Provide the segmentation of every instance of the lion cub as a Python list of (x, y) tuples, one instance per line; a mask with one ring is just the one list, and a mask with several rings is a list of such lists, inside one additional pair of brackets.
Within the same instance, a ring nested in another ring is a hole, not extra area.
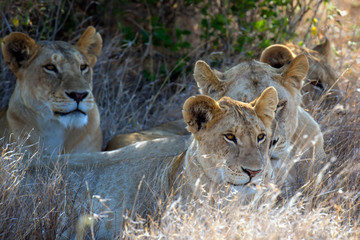
[(32, 151), (36, 151), (36, 143), (40, 142), (40, 149), (48, 153), (67, 153), (97, 151), (101, 150), (102, 142), (102, 133), (100, 127), (100, 118), (97, 106), (92, 91), (92, 79), (93, 69), (102, 48), (102, 38), (93, 27), (88, 27), (75, 46), (61, 41), (42, 41), (36, 42), (25, 34), (16, 32), (4, 37), (2, 44), (2, 55), (17, 78), (15, 88), (7, 107), (0, 112), (0, 138), (5, 134), (5, 142), (18, 139), (26, 140), (25, 144), (31, 146)]

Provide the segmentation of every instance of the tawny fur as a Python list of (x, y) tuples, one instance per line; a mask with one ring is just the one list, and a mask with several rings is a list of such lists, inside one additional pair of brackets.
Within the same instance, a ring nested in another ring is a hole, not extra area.
[[(44, 41), (36, 42), (24, 33), (12, 33), (4, 38), (2, 42), (2, 54), (9, 67), (17, 77), (15, 89), (6, 108), (0, 112), (0, 134), (5, 137), (4, 143), (15, 140), (25, 141), (24, 145), (29, 145), (32, 151), (42, 150), (50, 154), (100, 151), (102, 144), (102, 133), (100, 127), (100, 117), (92, 91), (92, 69), (102, 48), (102, 40), (100, 34), (92, 27), (88, 27), (75, 46), (61, 41)], [(76, 94), (86, 96), (76, 99)]]
[[(251, 103), (245, 103), (233, 100), (227, 97), (217, 101), (207, 96), (197, 96), (189, 98), (184, 104), (183, 111), (184, 119), (191, 134), (190, 143), (186, 143), (184, 139), (189, 137), (170, 137), (135, 143), (117, 150), (105, 152), (62, 155), (59, 161), (66, 161), (68, 167), (80, 175), (92, 172), (91, 176), (88, 180), (90, 195), (97, 195), (104, 199), (108, 199), (104, 205), (93, 200), (92, 210), (96, 213), (111, 210), (109, 217), (100, 223), (100, 236), (110, 238), (116, 236), (116, 230), (121, 229), (121, 223), (123, 219), (123, 213), (128, 213), (130, 217), (138, 215), (145, 217), (150, 213), (153, 219), (166, 201), (176, 197), (184, 201), (209, 195), (216, 198), (217, 194), (229, 196), (235, 195), (244, 200), (248, 200), (256, 191), (253, 184), (261, 184), (272, 176), (272, 172), (268, 155), (269, 144), (271, 137), (271, 128), (278, 99), (276, 90), (268, 87), (261, 96)], [(50, 165), (46, 158), (40, 163), (46, 166)], [(88, 170), (86, 166), (93, 167), (94, 171)], [(172, 152), (168, 151), (168, 145), (172, 146)], [(229, 140), (233, 136), (236, 141)]]
[[(304, 67), (298, 71), (307, 71), (307, 76), (304, 78), (302, 88), (302, 103), (308, 108), (312, 108), (319, 105), (323, 108), (334, 107), (337, 102), (341, 99), (342, 93), (337, 84), (337, 77), (334, 70), (331, 66), (331, 46), (330, 42), (327, 38), (324, 42), (314, 47), (314, 49), (302, 48), (293, 44), (275, 44), (270, 46), (262, 53), (260, 61), (265, 62), (275, 68), (281, 68), (289, 64), (298, 55), (304, 54), (308, 58), (309, 64), (309, 68), (308, 72)], [(120, 134), (116, 136), (108, 143), (107, 150), (113, 150), (140, 141), (144, 141), (159, 138), (186, 134), (185, 126), (182, 120), (173, 121), (165, 123), (157, 127), (134, 133)], [(219, 83), (218, 79), (224, 79), (224, 74), (216, 70), (208, 71), (212, 69), (207, 65), (200, 65), (197, 67), (202, 69), (197, 69), (206, 75), (199, 75), (197, 81), (203, 83), (202, 88), (208, 88), (208, 92), (224, 92), (226, 85)]]
[(311, 49), (288, 43), (284, 45), (280, 44), (275, 44), (268, 47), (262, 54), (259, 61), (265, 62), (276, 68), (280, 68), (288, 64), (291, 59), (295, 58), (295, 56), (303, 54), (308, 58), (309, 64), (309, 69), (302, 88), (303, 99), (303, 103), (306, 107), (311, 108), (315, 106), (321, 105), (322, 108), (330, 108), (335, 106), (342, 97), (342, 92), (337, 83), (338, 77), (335, 71), (332, 67), (333, 61), (332, 63), (333, 56), (330, 41), (326, 38), (324, 42)]
[[(319, 126), (309, 114), (300, 106), (301, 102), (301, 95), (302, 81), (306, 76), (308, 68), (308, 60), (303, 54), (293, 58), (294, 54), (287, 48), (283, 47), (281, 56), (290, 57), (286, 62), (288, 63), (280, 68), (275, 68), (266, 63), (255, 61), (244, 62), (231, 68), (223, 73), (211, 70), (204, 61), (198, 61), (195, 66), (194, 77), (197, 82), (201, 93), (211, 96), (215, 99), (219, 99), (224, 96), (228, 96), (239, 101), (247, 101), (254, 98), (262, 92), (267, 87), (272, 86), (276, 89), (279, 95), (279, 105), (277, 110), (273, 127), (273, 136), (270, 155), (274, 168), (278, 169), (282, 166), (289, 167), (293, 165), (289, 160), (298, 157), (303, 160), (305, 164), (298, 164), (290, 170), (287, 181), (293, 185), (295, 179), (302, 178), (301, 172), (308, 171), (307, 167), (311, 161), (317, 162), (321, 162), (325, 156), (323, 145), (323, 137)], [(271, 60), (271, 57), (266, 57), (267, 61)], [(262, 55), (267, 55), (266, 50)], [(280, 172), (280, 176), (285, 175)], [(306, 180), (304, 177), (301, 182)], [(268, 56), (274, 55), (274, 52)], [(217, 81), (213, 80), (217, 77)]]
[(158, 126), (145, 130), (139, 132), (119, 134), (113, 137), (108, 143), (105, 150), (108, 151), (118, 149), (125, 146), (138, 142), (151, 140), (159, 138), (171, 137), (187, 135), (190, 133), (186, 129), (186, 125), (182, 118), (181, 120), (176, 120), (164, 123)]

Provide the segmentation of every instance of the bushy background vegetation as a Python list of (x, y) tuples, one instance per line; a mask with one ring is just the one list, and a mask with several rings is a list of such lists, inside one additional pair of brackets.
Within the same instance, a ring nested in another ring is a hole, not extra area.
[[(307, 30), (301, 38), (302, 42), (316, 36), (316, 15), (320, 6), (324, 5), (325, 1), (263, 0), (211, 1), (199, 0), (171, 1), (151, 0), (130, 1), (126, 0), (108, 1), (1, 1), (0, 6), (2, 18), (0, 32), (0, 37), (15, 31), (25, 32), (36, 40), (63, 40), (75, 43), (87, 26), (94, 25), (104, 38), (104, 49), (95, 70), (94, 82), (94, 91), (102, 113), (102, 126), (107, 140), (116, 133), (133, 131), (149, 127), (167, 120), (180, 118), (180, 106), (188, 96), (196, 94), (197, 90), (191, 76), (195, 60), (204, 59), (213, 67), (220, 69), (231, 66), (244, 59), (258, 57), (261, 50), (273, 43), (279, 43), (295, 39), (298, 35), (295, 31), (301, 23), (307, 28), (315, 28), (312, 32)], [(0, 107), (6, 106), (16, 78), (9, 71), (5, 63), (1, 62), (1, 70), (0, 95)]]
[[(334, 118), (331, 109), (319, 109), (308, 106), (309, 111), (321, 125), (324, 132), (327, 151), (335, 160), (319, 181), (310, 182), (302, 196), (297, 195), (275, 208), (272, 197), (265, 205), (255, 204), (247, 208), (236, 207), (219, 210), (204, 204), (203, 208), (194, 208), (187, 211), (173, 207), (165, 215), (161, 225), (154, 224), (138, 232), (132, 227), (141, 225), (141, 219), (126, 229), (129, 237), (204, 239), (218, 238), (223, 239), (279, 239), (283, 238), (300, 239), (359, 239), (360, 189), (360, 177), (359, 148), (360, 144), (359, 99), (360, 54), (359, 47), (360, 31), (358, 13), (360, 6), (355, 2), (346, 1), (306, 0), (238, 0), (234, 1), (216, 0), (146, 0), (131, 1), (123, 0), (74, 1), (69, 0), (47, 1), (11, 1), (5, 0), (0, 2), (0, 38), (14, 31), (25, 32), (36, 40), (63, 40), (75, 43), (87, 26), (94, 25), (104, 39), (104, 47), (95, 68), (94, 79), (94, 91), (101, 113), (102, 127), (106, 142), (117, 133), (136, 131), (157, 125), (168, 120), (180, 119), (181, 106), (186, 98), (198, 92), (192, 76), (195, 60), (204, 59), (215, 69), (224, 70), (246, 59), (257, 58), (263, 49), (271, 44), (292, 41), (300, 45), (311, 47), (318, 43), (321, 37), (326, 36), (333, 42), (334, 66), (339, 76), (339, 84), (344, 93), (344, 98), (340, 104), (347, 111), (344, 115)], [(78, 202), (76, 193), (78, 186), (69, 186), (64, 180), (67, 176), (62, 167), (36, 180), (25, 178), (18, 147), (10, 146), (2, 152), (0, 163), (0, 212), (1, 216), (0, 239), (49, 239), (63, 237), (62, 233), (74, 228), (78, 215), (88, 212), (88, 203)], [(6, 106), (15, 83), (15, 78), (0, 57), (0, 108)]]

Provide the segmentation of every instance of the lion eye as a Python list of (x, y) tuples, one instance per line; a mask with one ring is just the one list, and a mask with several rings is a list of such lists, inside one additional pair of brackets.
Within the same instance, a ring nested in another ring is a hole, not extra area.
[(260, 143), (264, 142), (264, 141), (266, 137), (267, 136), (263, 133), (262, 133), (258, 135), (257, 138), (258, 143)]
[(224, 136), (225, 140), (229, 142), (230, 141), (236, 144), (237, 142), (236, 137), (232, 134), (225, 134)]
[(47, 64), (42, 67), (46, 68), (44, 69), (55, 73), (58, 73), (58, 71), (55, 65), (53, 64)]
[(324, 87), (320, 80), (311, 80), (310, 83), (311, 84), (316, 87), (320, 89), (320, 90), (324, 90)]
[(279, 102), (277, 106), (277, 108), (275, 112), (277, 114), (279, 112), (286, 106), (287, 102), (286, 100), (283, 100), (279, 101)]
[(82, 64), (80, 65), (80, 69), (83, 73), (83, 71), (87, 70), (88, 66), (87, 64)]

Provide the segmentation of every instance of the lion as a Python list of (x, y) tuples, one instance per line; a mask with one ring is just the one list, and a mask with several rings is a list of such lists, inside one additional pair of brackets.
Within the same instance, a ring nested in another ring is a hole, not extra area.
[[(194, 76), (201, 93), (210, 96), (215, 99), (219, 99), (224, 96), (230, 97), (239, 101), (247, 101), (255, 97), (268, 87), (272, 86), (277, 90), (279, 98), (279, 103), (277, 107), (275, 119), (273, 126), (273, 136), (270, 145), (270, 155), (271, 161), (275, 170), (293, 165), (292, 159), (301, 159), (300, 163), (291, 168), (286, 180), (288, 185), (301, 184), (307, 179), (305, 177), (308, 172), (311, 176), (309, 169), (315, 169), (310, 166), (314, 163), (320, 163), (326, 155), (323, 148), (323, 136), (320, 128), (318, 124), (301, 106), (301, 97), (302, 81), (306, 77), (309, 67), (307, 57), (302, 54), (295, 57), (289, 48), (282, 46), (277, 46), (278, 51), (282, 53), (277, 55), (272, 47), (264, 51), (262, 55), (267, 57), (261, 59), (266, 62), (259, 62), (254, 60), (241, 63), (224, 72), (212, 70), (206, 62), (200, 60), (195, 63)], [(275, 58), (281, 57), (280, 61), (288, 63), (286, 65), (275, 68), (269, 65), (269, 61), (277, 62), (277, 59), (272, 59), (271, 56)], [(272, 55), (267, 52), (272, 50)], [(284, 176), (282, 173), (277, 176)]]
[(46, 153), (67, 153), (100, 151), (102, 146), (102, 136), (99, 112), (92, 91), (92, 79), (93, 69), (102, 48), (102, 38), (91, 25), (85, 31), (74, 46), (66, 42), (60, 41), (42, 41), (36, 42), (26, 34), (14, 32), (4, 38), (2, 44), (2, 54), (10, 69), (17, 77), (15, 88), (11, 96), (8, 106), (0, 112), (0, 134), (4, 134), (8, 141), (19, 139), (26, 139), (26, 145), (30, 145), (32, 152), (36, 150), (36, 143), (40, 143), (40, 148)]
[[(139, 142), (114, 151), (65, 155), (61, 161), (66, 161), (69, 168), (74, 168), (76, 175), (80, 175), (79, 166), (94, 166), (93, 177), (87, 179), (90, 193), (100, 196), (104, 199), (110, 199), (103, 205), (92, 201), (93, 212), (97, 213), (113, 211), (105, 225), (100, 225), (100, 235), (106, 238), (112, 238), (113, 231), (119, 228), (123, 218), (123, 214), (127, 212), (129, 217), (139, 215), (144, 217), (150, 214), (152, 218), (156, 217), (157, 209), (162, 208), (158, 204), (174, 198), (181, 199), (186, 202), (209, 194), (213, 197), (220, 196), (237, 196), (244, 199), (250, 199), (257, 191), (255, 185), (264, 184), (271, 180), (272, 172), (268, 155), (272, 126), (278, 101), (278, 97), (275, 88), (269, 87), (257, 98), (249, 103), (236, 101), (228, 97), (224, 97), (217, 101), (208, 96), (200, 95), (191, 97), (184, 103), (182, 112), (184, 120), (191, 135), (188, 143), (180, 139), (185, 137), (171, 137), (165, 140), (163, 138), (145, 142)], [(169, 154), (166, 150), (166, 144), (174, 145), (174, 151), (181, 150), (187, 144), (187, 149), (176, 156)], [(39, 164), (52, 165), (44, 160)]]
[(166, 122), (158, 126), (145, 130), (137, 132), (119, 134), (113, 137), (107, 144), (105, 151), (109, 151), (117, 149), (138, 142), (143, 141), (147, 141), (160, 138), (164, 138), (177, 136), (181, 136), (188, 135), (189, 132), (186, 129), (186, 125), (182, 118), (177, 120)]
[[(331, 43), (326, 37), (324, 42), (316, 46), (312, 49), (300, 47), (294, 44), (288, 43), (284, 45), (280, 44), (274, 44), (265, 49), (261, 55), (260, 60), (262, 62), (266, 62), (275, 68), (279, 68), (289, 63), (287, 54), (291, 53), (293, 58), (297, 55), (304, 54), (307, 58), (309, 62), (309, 70), (303, 84), (302, 90), (303, 98), (302, 98), (304, 106), (308, 107), (319, 106), (322, 108), (332, 108), (338, 103), (342, 96), (342, 93), (337, 83), (338, 76), (332, 66), (332, 60)], [(289, 50), (282, 50), (288, 46)]]
[[(286, 44), (275, 44), (270, 46), (262, 52), (260, 59), (261, 62), (265, 62), (276, 68), (280, 68), (289, 63), (289, 59), (293, 59), (297, 55), (304, 54), (307, 58), (309, 62), (309, 69), (307, 74), (303, 81), (302, 91), (302, 104), (306, 107), (311, 109), (315, 106), (320, 106), (322, 109), (334, 107), (338, 103), (342, 96), (341, 90), (339, 88), (337, 82), (337, 76), (334, 69), (331, 66), (332, 62), (331, 45), (330, 41), (326, 38), (324, 42), (316, 46), (312, 49), (302, 48), (296, 45), (288, 43)], [(107, 145), (106, 150), (114, 150), (136, 142), (150, 140), (158, 138), (182, 135), (186, 135), (185, 127), (186, 127), (182, 120), (174, 120), (176, 121), (165, 122), (159, 126), (138, 132), (122, 134), (120, 134), (113, 138)]]

